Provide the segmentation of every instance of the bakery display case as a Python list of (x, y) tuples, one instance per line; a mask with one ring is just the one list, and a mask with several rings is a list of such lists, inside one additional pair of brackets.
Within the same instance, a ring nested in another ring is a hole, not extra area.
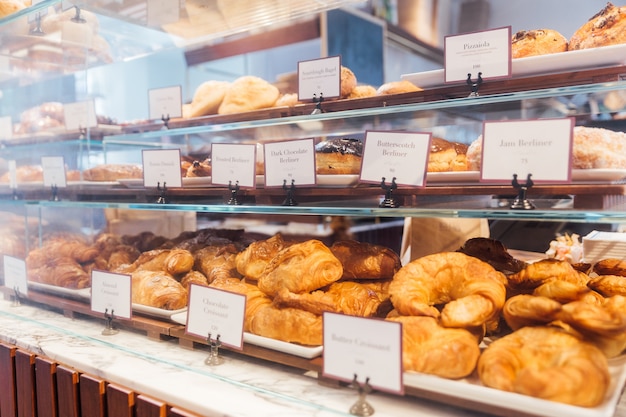
[[(79, 380), (71, 389), (76, 395), (92, 376), (115, 391), (99, 397), (115, 397), (127, 387), (126, 398), (137, 399), (136, 416), (158, 403), (163, 415), (272, 415), (282, 412), (304, 415), (349, 415), (348, 409), (359, 393), (323, 375), (322, 311), (332, 311), (362, 317), (403, 321), (406, 329), (420, 328), (422, 318), (400, 319), (413, 313), (401, 300), (407, 286), (417, 285), (407, 265), (416, 265), (401, 245), (407, 222), (416, 219), (534, 222), (625, 227), (626, 200), (623, 119), (626, 109), (625, 61), (618, 57), (624, 44), (577, 52), (561, 61), (550, 57), (518, 58), (511, 79), (484, 82), (477, 96), (465, 85), (443, 85), (440, 71), (407, 75), (404, 79), (425, 87), (395, 93), (313, 102), (282, 103), (236, 111), (127, 121), (101, 115), (99, 109), (123, 107), (129, 91), (101, 88), (95, 80), (146, 56), (181, 52), (240, 36), (270, 24), (279, 25), (354, 2), (273, 2), (273, 22), (262, 19), (260, 1), (243, 13), (240, 2), (190, 2), (167, 9), (168, 2), (65, 2), (48, 0), (26, 7), (0, 20), (0, 50), (8, 65), (2, 67), (0, 115), (10, 118), (11, 129), (0, 132), (3, 176), (0, 185), (1, 255), (22, 261), (29, 282), (27, 295), (3, 286), (0, 366), (8, 353), (15, 376), (22, 365), (14, 352), (28, 352), (31, 361), (52, 361), (58, 369), (72, 368)], [(488, 387), (475, 365), (454, 375), (405, 368), (402, 395), (371, 393), (378, 415), (399, 415), (413, 409), (431, 415), (503, 415), (608, 417), (625, 413), (621, 395), (626, 380), (623, 350), (623, 297), (602, 296), (599, 282), (592, 292), (585, 277), (584, 292), (620, 324), (589, 326), (573, 313), (581, 301), (568, 292), (552, 319), (578, 332), (561, 343), (569, 346), (582, 337), (601, 337), (602, 369), (586, 376), (598, 378), (591, 400), (575, 395), (554, 401)], [(428, 132), (433, 136), (424, 188), (362, 182), (358, 171), (316, 171), (314, 185), (266, 186), (264, 152), (265, 145), (311, 138), (316, 145), (338, 142), (344, 151), (354, 142), (361, 144), (370, 131)], [(571, 182), (538, 182), (524, 190), (531, 209), (513, 207), (521, 195), (514, 183), (480, 181), (480, 138), (486, 121), (572, 118), (574, 125)], [(494, 312), (485, 313), (478, 323), (446, 326), (462, 327), (464, 342), (477, 356), (519, 329), (512, 303), (504, 318), (504, 297), (535, 296), (524, 274), (530, 264), (542, 266), (546, 253), (498, 252), (504, 259), (477, 261), (470, 240), (458, 253), (436, 254), (460, 275), (479, 264)], [(189, 291), (194, 284), (247, 295), (243, 349), (219, 346), (227, 362), (219, 368), (202, 363), (215, 343), (187, 332)], [(211, 181), (212, 144), (246, 144), (256, 146), (255, 186), (235, 188)], [(131, 319), (118, 319), (92, 310), (91, 276), (94, 270), (131, 276), (133, 286)], [(181, 187), (146, 186), (142, 172), (145, 150), (177, 150), (180, 156)], [(41, 165), (46, 156), (61, 157), (67, 185), (60, 187), (46, 180)], [(328, 281), (309, 283), (309, 264), (330, 265)], [(268, 280), (284, 272), (291, 271), (290, 292)], [(562, 331), (538, 325), (536, 339), (550, 339)], [(185, 105), (193, 106), (195, 89), (183, 83)], [(79, 116), (68, 111), (68, 104), (90, 103)], [(149, 286), (158, 278), (169, 291), (166, 295)], [(432, 317), (428, 334), (443, 331)], [(472, 285), (454, 281), (443, 292)], [(106, 336), (112, 321), (122, 332)], [(581, 277), (568, 262), (567, 277)], [(177, 386), (170, 389), (163, 375), (171, 375)], [(468, 315), (480, 315), (481, 304), (475, 304)], [(366, 256), (375, 259), (376, 268), (367, 269)], [(503, 248), (490, 240), (486, 252)], [(420, 286), (428, 289), (436, 270)], [(358, 302), (341, 304), (348, 293)], [(24, 390), (16, 376), (13, 389)], [(103, 358), (110, 358), (114, 369), (109, 370)], [(497, 352), (482, 361), (498, 360)], [(241, 397), (234, 405), (224, 398)], [(461, 157), (463, 169), (453, 169)]]

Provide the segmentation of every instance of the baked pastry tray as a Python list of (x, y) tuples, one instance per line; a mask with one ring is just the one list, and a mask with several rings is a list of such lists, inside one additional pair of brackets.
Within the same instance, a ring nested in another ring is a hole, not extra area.
[(579, 417), (613, 417), (626, 383), (626, 354), (609, 360), (609, 369), (611, 377), (611, 382), (604, 401), (598, 406), (589, 408), (570, 405), (490, 388), (481, 384), (476, 375), (460, 380), (451, 380), (430, 375), (412, 372), (404, 372), (403, 377), (405, 389), (408, 394), (476, 410), (495, 415), (504, 416), (552, 417), (556, 416)]

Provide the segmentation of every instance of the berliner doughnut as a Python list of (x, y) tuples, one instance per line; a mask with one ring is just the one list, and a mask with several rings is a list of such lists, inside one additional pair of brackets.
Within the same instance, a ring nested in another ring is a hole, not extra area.
[(428, 172), (439, 172), (462, 171), (467, 171), (467, 158), (466, 160), (467, 145), (448, 141), (442, 138), (436, 137), (432, 137), (428, 160), (427, 169)]
[(626, 42), (626, 6), (618, 7), (609, 2), (605, 7), (574, 32), (569, 41), (569, 50), (577, 50), (624, 43)]
[(492, 342), (483, 352), (478, 360), (477, 369), (481, 382), (486, 386), (510, 392), (514, 392), (553, 401), (586, 407), (596, 406), (603, 401), (610, 383), (610, 376), (606, 357), (598, 348), (558, 328), (540, 326), (538, 327), (525, 327)]
[[(488, 264), (480, 260), (458, 252), (444, 252), (425, 256), (414, 260), (401, 268), (394, 276), (389, 288), (389, 293), (394, 307), (400, 315), (410, 315), (440, 317), (442, 324), (446, 327), (478, 327), (497, 318), (505, 302), (505, 277)], [(443, 305), (441, 312), (434, 306)]]
[(455, 379), (462, 378), (472, 373), (478, 360), (480, 352), (476, 336), (464, 329), (444, 328), (433, 317), (415, 316), (395, 316), (386, 318), (388, 320), (402, 323), (402, 359), (404, 371), (412, 371), (436, 375), (445, 378)]
[(513, 59), (518, 58), (555, 53), (568, 51), (568, 40), (558, 31), (551, 29), (537, 29), (535, 30), (525, 30), (516, 32), (512, 37), (511, 48), (511, 53)]
[(363, 144), (361, 140), (353, 138), (331, 138), (320, 142), (315, 146), (316, 173), (322, 175), (350, 175), (359, 174), (361, 166), (363, 149)]

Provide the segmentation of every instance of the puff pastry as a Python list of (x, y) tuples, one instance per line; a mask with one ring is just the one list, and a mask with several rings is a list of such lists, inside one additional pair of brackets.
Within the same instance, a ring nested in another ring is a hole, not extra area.
[(403, 367), (405, 371), (413, 371), (436, 375), (441, 377), (455, 379), (462, 378), (472, 373), (480, 356), (480, 351), (476, 337), (467, 330), (442, 327), (435, 318), (420, 316), (397, 316), (386, 319), (402, 323), (402, 352)]
[(258, 281), (258, 286), (263, 292), (272, 297), (284, 288), (293, 293), (304, 293), (316, 290), (339, 280), (343, 274), (343, 268), (340, 261), (334, 256), (328, 247), (318, 240), (313, 239), (300, 243), (294, 244), (280, 251), (267, 265)]
[(238, 272), (244, 277), (249, 280), (258, 281), (268, 263), (282, 250), (286, 248), (290, 244), (285, 241), (280, 233), (279, 233), (267, 239), (253, 242), (245, 249), (236, 255), (236, 267)]
[(344, 240), (333, 243), (330, 247), (331, 252), (340, 260), (343, 268), (343, 272), (342, 279), (352, 280), (357, 279), (390, 279), (401, 268), (401, 262), (399, 257), (392, 249), (378, 245), (367, 243), (359, 242), (355, 240)]
[(161, 271), (137, 270), (131, 274), (132, 280), (132, 302), (134, 303), (167, 310), (174, 310), (186, 307), (188, 298), (187, 290), (177, 281), (169, 275)]
[(610, 383), (610, 376), (606, 357), (598, 348), (558, 328), (540, 326), (538, 327), (525, 327), (492, 342), (481, 355), (478, 361), (477, 370), (480, 379), (486, 386), (506, 391), (514, 392), (553, 401), (586, 407), (596, 406), (603, 401)]
[[(505, 301), (506, 290), (504, 284), (505, 276), (486, 263), (480, 260), (458, 252), (443, 252), (419, 258), (402, 267), (395, 275), (389, 287), (389, 291), (393, 305), (400, 315), (410, 315), (440, 317), (443, 325), (447, 327), (476, 327), (497, 319)], [(436, 305), (443, 305), (441, 314)]]
[(254, 314), (250, 321), (249, 331), (254, 334), (288, 342), (317, 346), (322, 344), (323, 335), (322, 328), (322, 316), (314, 314), (308, 311), (295, 308), (279, 308), (270, 304), (261, 306)]

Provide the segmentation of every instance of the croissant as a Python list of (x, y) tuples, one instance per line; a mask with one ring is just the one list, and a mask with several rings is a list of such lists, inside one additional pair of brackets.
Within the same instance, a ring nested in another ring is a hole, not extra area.
[(270, 296), (274, 296), (280, 289), (285, 288), (291, 292), (298, 293), (310, 292), (330, 284), (340, 279), (343, 274), (343, 269), (341, 263), (321, 241), (315, 239), (291, 245), (279, 252), (267, 265), (258, 281), (258, 286), (262, 291)]
[(589, 277), (585, 274), (576, 270), (569, 262), (551, 258), (547, 259), (543, 259), (534, 263), (529, 264), (523, 269), (520, 272), (507, 276), (508, 284), (513, 287), (519, 289), (534, 289), (549, 279), (557, 278), (560, 280), (583, 286), (587, 284)]
[(195, 268), (201, 271), (206, 277), (209, 283), (219, 277), (232, 277), (239, 278), (240, 276), (237, 270), (235, 260), (238, 252), (233, 244), (227, 245), (219, 245), (207, 246), (199, 250), (194, 253), (195, 263)]
[[(395, 275), (389, 287), (389, 291), (393, 305), (400, 315), (430, 316), (436, 318), (441, 317), (441, 323), (446, 327), (476, 327), (497, 319), (504, 303), (506, 293), (503, 275), (488, 264), (476, 258), (457, 252), (443, 252), (419, 258), (402, 267)], [(435, 306), (440, 304), (444, 305), (441, 314)]]
[(275, 305), (279, 307), (290, 307), (303, 309), (319, 315), (326, 311), (346, 314), (355, 316), (366, 317), (376, 316), (382, 301), (378, 294), (357, 282), (342, 281), (331, 284), (326, 291), (322, 290), (318, 290), (311, 293), (296, 294), (289, 291), (285, 288), (278, 291), (273, 300)]
[(474, 370), (480, 354), (478, 342), (475, 336), (467, 330), (442, 327), (435, 318), (422, 316), (395, 316), (386, 319), (402, 323), (402, 359), (404, 371), (413, 371), (436, 375), (445, 378), (456, 379), (470, 375)]
[(580, 283), (574, 283), (562, 280), (558, 278), (549, 278), (532, 291), (533, 295), (548, 297), (561, 303), (567, 303), (573, 301), (584, 300), (591, 303), (597, 303), (602, 301), (603, 297), (598, 293), (592, 290), (587, 285), (583, 285)]
[(505, 303), (502, 312), (505, 321), (512, 330), (516, 330), (526, 326), (545, 324), (555, 321), (562, 309), (562, 303), (547, 297), (522, 294), (509, 298)]
[(290, 245), (283, 238), (281, 234), (279, 233), (267, 239), (258, 241), (252, 243), (245, 249), (237, 254), (236, 259), (236, 267), (238, 272), (247, 279), (255, 281), (259, 279), (268, 263), (282, 250)]
[(591, 278), (587, 285), (592, 289), (599, 292), (601, 294), (606, 297), (610, 297), (615, 295), (619, 295), (626, 296), (626, 277), (618, 275), (604, 275), (597, 277)]
[(341, 263), (343, 267), (343, 274), (342, 279), (350, 280), (359, 279), (390, 279), (401, 268), (401, 262), (399, 256), (392, 250), (383, 246), (360, 242), (353, 240), (342, 240), (332, 244), (330, 250)]
[(67, 258), (57, 258), (49, 260), (43, 265), (32, 269), (27, 260), (27, 272), (29, 280), (49, 285), (53, 285), (66, 288), (76, 289), (80, 289), (89, 287), (91, 283), (91, 276), (83, 268), (83, 267), (74, 260), (66, 257)]
[(626, 260), (619, 259), (613, 258), (609, 258), (598, 261), (592, 266), (592, 271), (599, 275), (616, 275), (626, 277)]
[(518, 393), (553, 401), (585, 407), (593, 407), (601, 403), (604, 399), (610, 383), (610, 376), (606, 357), (598, 348), (589, 343), (582, 341), (575, 336), (555, 327), (537, 326), (539, 327), (525, 327), (492, 342), (484, 351), (478, 360), (477, 371), (481, 381), (486, 386), (506, 391)]
[(183, 274), (191, 270), (194, 264), (194, 257), (189, 251), (182, 249), (155, 249), (142, 253), (131, 265), (122, 265), (115, 271), (122, 273), (131, 273), (139, 270), (160, 272), (161, 271), (173, 275), (178, 275)]
[(263, 307), (271, 304), (272, 300), (259, 290), (257, 286), (245, 282), (240, 279), (229, 277), (218, 277), (208, 286), (246, 295), (246, 301), (244, 321), (244, 331), (251, 332), (251, 323), (257, 311)]
[(165, 272), (144, 270), (137, 270), (131, 274), (132, 280), (132, 302), (138, 304), (168, 310), (175, 310), (180, 309), (186, 306), (188, 294), (186, 289), (177, 281)]
[(287, 342), (318, 346), (322, 344), (323, 335), (322, 328), (322, 316), (303, 310), (295, 308), (279, 308), (270, 304), (261, 306), (251, 318), (249, 331), (254, 334)]
[(188, 291), (191, 284), (195, 284), (205, 286), (209, 285), (207, 278), (204, 274), (200, 272), (195, 270), (191, 270), (182, 277), (180, 281), (181, 285)]

